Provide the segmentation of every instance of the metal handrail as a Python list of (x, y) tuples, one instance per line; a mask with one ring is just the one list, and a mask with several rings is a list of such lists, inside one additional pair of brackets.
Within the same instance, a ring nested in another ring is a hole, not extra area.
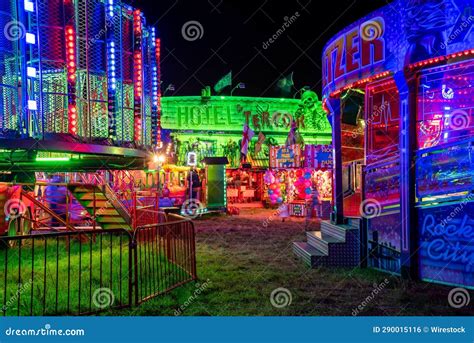
[[(92, 174), (92, 181), (94, 186), (99, 186), (103, 187), (103, 193), (107, 199), (120, 214), (130, 226), (133, 222), (133, 216), (122, 202), (118, 199), (113, 190), (103, 177), (99, 176), (99, 174)], [(84, 173), (79, 173), (79, 176), (85, 184), (90, 184), (91, 180), (87, 180)]]
[(22, 188), (21, 192), (21, 196), (23, 196), (29, 200), (47, 213), (52, 217), (62, 224), (68, 229), (71, 231), (76, 231), (76, 229), (66, 221), (64, 220), (53, 211), (46, 206), (30, 195), (25, 191)]

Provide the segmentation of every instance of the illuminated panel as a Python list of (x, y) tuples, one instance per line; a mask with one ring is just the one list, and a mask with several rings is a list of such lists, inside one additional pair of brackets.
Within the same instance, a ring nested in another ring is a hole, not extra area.
[(472, 86), (474, 79), (474, 62), (463, 62), (453, 65), (449, 65), (425, 71), (420, 79), (417, 101), (417, 136), (419, 149), (424, 149), (457, 141), (469, 138), (474, 134), (474, 90)]
[(107, 61), (108, 65), (107, 69), (108, 83), (108, 135), (109, 139), (116, 139), (116, 84), (117, 80), (116, 59), (116, 50), (114, 32), (114, 0), (108, 0), (106, 8), (107, 28)]
[(77, 115), (76, 92), (76, 52), (76, 34), (74, 22), (74, 5), (72, 0), (64, 0), (64, 10), (66, 14), (66, 18), (71, 18), (65, 27), (66, 51), (67, 79), (68, 116), (68, 133), (75, 135), (77, 134)]
[(155, 30), (156, 29), (152, 28), (152, 40), (154, 48), (154, 57), (152, 60), (152, 103), (152, 136), (153, 140), (152, 142), (156, 147), (161, 148), (162, 144), (161, 137), (161, 89), (160, 85), (161, 75), (160, 61), (161, 49), (161, 43), (160, 39), (155, 37)]
[(416, 169), (416, 177), (417, 197), (424, 203), (452, 200), (454, 198), (460, 199), (465, 197), (465, 193), (473, 190), (474, 165), (471, 160), (474, 129), (474, 92), (472, 85), (474, 78), (474, 62), (465, 62), (454, 65), (448, 65), (425, 71), (420, 79), (417, 102), (417, 141), (418, 145)]
[(395, 156), (399, 153), (399, 96), (398, 91), (393, 80), (388, 80), (375, 83), (368, 86), (365, 124), (367, 128), (367, 164), (375, 163), (376, 161), (385, 160)]
[(142, 120), (141, 111), (143, 88), (143, 65), (142, 42), (142, 25), (141, 14), (140, 10), (135, 10), (133, 13), (134, 42), (134, 140), (138, 145), (142, 140)]

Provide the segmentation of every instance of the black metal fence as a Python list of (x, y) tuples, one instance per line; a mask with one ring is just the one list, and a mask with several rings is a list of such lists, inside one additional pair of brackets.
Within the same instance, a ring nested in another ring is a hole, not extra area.
[(130, 307), (167, 292), (196, 278), (196, 270), (194, 226), (191, 221), (174, 217), (174, 221), (150, 226), (143, 226), (132, 232), (121, 229), (74, 231), (10, 237), (0, 237), (0, 286), (0, 300), (1, 312), (4, 316), (67, 315), (85, 315), (107, 310)]
[(136, 274), (134, 279), (138, 281), (135, 294), (135, 303), (140, 303), (167, 292), (196, 278), (195, 246), (189, 242), (195, 242), (193, 222), (186, 220), (180, 220), (163, 224), (143, 226), (137, 229), (134, 234), (134, 240), (137, 245), (134, 251), (135, 255), (136, 266), (134, 270)]

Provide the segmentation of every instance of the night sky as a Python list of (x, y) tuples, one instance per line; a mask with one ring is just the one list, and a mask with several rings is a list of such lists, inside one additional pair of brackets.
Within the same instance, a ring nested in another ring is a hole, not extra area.
[[(247, 89), (237, 89), (233, 95), (263, 96), (269, 97), (282, 95), (276, 86), (279, 79), (294, 71), (294, 83), (297, 89), (307, 85), (321, 95), (321, 54), (324, 44), (341, 29), (374, 10), (387, 4), (388, 0), (326, 0), (326, 7), (331, 7), (330, 12), (322, 9), (321, 0), (295, 0), (291, 1), (271, 0), (240, 1), (236, 0), (136, 0), (129, 3), (144, 11), (148, 25), (155, 24), (162, 39), (162, 67), (163, 91), (170, 83), (175, 85), (175, 92), (168, 91), (166, 95), (199, 95), (201, 88), (207, 85), (212, 86), (223, 76), (232, 69), (234, 83), (244, 82)], [(182, 34), (182, 26), (189, 21), (197, 21), (202, 27), (202, 37), (193, 41), (186, 40)], [(264, 50), (263, 44), (285, 23), (285, 19), (293, 16), (294, 20), (281, 36)]]

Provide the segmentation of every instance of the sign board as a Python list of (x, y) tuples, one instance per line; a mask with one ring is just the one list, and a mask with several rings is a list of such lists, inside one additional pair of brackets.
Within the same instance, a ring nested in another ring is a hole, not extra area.
[(333, 165), (333, 154), (331, 145), (305, 145), (305, 167), (318, 169), (319, 170), (331, 170)]
[[(291, 126), (291, 122), (295, 121), (301, 133), (316, 134), (325, 133), (329, 134), (331, 129), (325, 113), (322, 109), (321, 103), (317, 97), (309, 98), (303, 102), (299, 99), (243, 97), (212, 97), (204, 103), (201, 97), (190, 96), (162, 98), (162, 126), (167, 129), (176, 130), (203, 131), (220, 131), (229, 132), (233, 131), (241, 133), (244, 124), (248, 123), (249, 127), (256, 132), (287, 134)], [(315, 125), (316, 121), (320, 125)]]
[(301, 147), (298, 145), (292, 145), (288, 146), (272, 146), (270, 149), (270, 168), (299, 168), (301, 165)]

